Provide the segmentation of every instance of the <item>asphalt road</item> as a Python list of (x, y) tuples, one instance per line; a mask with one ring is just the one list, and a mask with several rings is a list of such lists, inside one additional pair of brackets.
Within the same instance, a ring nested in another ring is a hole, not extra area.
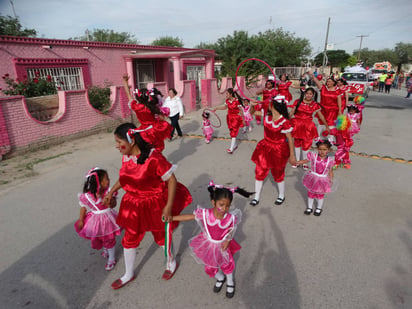
[[(373, 93), (369, 97), (360, 134), (355, 137), (351, 170), (337, 170), (334, 175), (339, 184), (338, 190), (326, 197), (322, 217), (303, 215), (306, 204), (306, 191), (301, 183), (302, 169), (293, 170), (288, 166), (286, 172), (286, 201), (280, 208), (273, 205), (277, 192), (272, 177), (265, 181), (261, 201), (257, 207), (251, 207), (246, 199), (236, 196), (232, 206), (242, 209), (243, 219), (235, 237), (242, 247), (236, 258), (236, 296), (232, 299), (226, 299), (223, 289), (219, 295), (212, 292), (214, 282), (190, 256), (187, 241), (198, 231), (194, 222), (181, 223), (174, 235), (174, 244), (180, 266), (174, 277), (168, 282), (162, 280), (164, 256), (161, 250), (154, 244), (152, 236), (148, 233), (139, 248), (135, 266), (136, 280), (116, 292), (110, 288), (110, 283), (123, 274), (124, 266), (120, 238), (116, 246), (117, 266), (110, 273), (104, 270), (105, 260), (74, 232), (73, 225), (78, 216), (77, 193), (81, 190), (84, 172), (95, 165), (108, 169), (113, 183), (116, 179), (122, 158), (114, 146), (113, 134), (103, 133), (78, 141), (72, 153), (37, 164), (34, 169), (39, 174), (5, 190), (0, 187), (0, 255), (0, 308), (213, 308), (220, 305), (226, 308), (374, 308), (412, 308), (412, 195), (410, 181), (412, 173), (412, 164), (397, 162), (390, 158), (412, 159), (412, 100), (402, 99), (405, 93), (396, 91), (389, 95)], [(186, 137), (166, 144), (165, 154), (171, 162), (178, 164), (177, 179), (188, 187), (195, 201), (184, 212), (191, 212), (199, 205), (210, 207), (206, 186), (210, 179), (223, 184), (234, 184), (254, 191), (254, 165), (249, 159), (258, 141), (263, 137), (262, 127), (258, 126), (249, 134), (242, 136), (243, 140), (233, 155), (225, 153), (230, 143), (227, 127), (223, 126), (214, 133), (220, 139), (215, 139), (208, 145), (196, 135), (201, 135), (201, 118), (199, 111), (187, 115), (181, 124)], [(226, 119), (223, 111), (220, 118)]]

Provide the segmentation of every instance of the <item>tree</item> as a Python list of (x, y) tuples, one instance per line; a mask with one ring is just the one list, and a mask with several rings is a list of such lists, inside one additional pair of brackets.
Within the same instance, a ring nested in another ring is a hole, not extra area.
[(174, 38), (170, 36), (164, 36), (154, 40), (151, 44), (151, 45), (158, 46), (162, 46), (179, 47), (183, 47), (183, 41), (177, 37)]
[(0, 14), (0, 35), (20, 36), (27, 37), (35, 37), (37, 33), (36, 29), (31, 29), (23, 28), (18, 18), (14, 18), (10, 16), (1, 16)]
[[(250, 58), (257, 58), (263, 60), (272, 67), (279, 66), (300, 65), (303, 59), (311, 53), (310, 45), (308, 39), (296, 38), (293, 33), (285, 31), (281, 28), (274, 30), (269, 30), (250, 37), (246, 31), (234, 31), (233, 35), (229, 35), (223, 38), (219, 38), (215, 44), (206, 44), (217, 52), (217, 59), (222, 60), (222, 76), (229, 76), (234, 77), (239, 64), (244, 60)], [(251, 61), (244, 64), (239, 70), (238, 74), (249, 78), (260, 74), (269, 73), (265, 65), (257, 61)]]
[[(349, 64), (350, 55), (348, 54), (343, 50), (332, 50), (327, 52), (328, 65), (332, 67), (338, 67), (343, 68)], [(314, 59), (315, 64), (318, 65), (322, 65), (323, 63), (323, 59), (324, 55), (323, 53), (319, 53)]]
[(112, 30), (106, 29), (94, 29), (91, 33), (86, 29), (86, 34), (83, 36), (68, 39), (73, 40), (84, 41), (107, 42), (113, 43), (134, 44), (138, 44), (138, 40), (134, 38), (134, 35), (126, 32), (116, 32)]
[[(361, 49), (360, 55), (365, 67), (373, 67), (373, 64), (377, 62), (388, 61), (392, 63), (392, 64), (396, 64), (398, 61), (398, 57), (396, 53), (392, 50), (388, 48), (380, 50), (368, 50), (368, 48), (363, 48), (365, 49)], [(354, 56), (358, 57), (359, 51), (360, 50), (354, 50), (353, 55)]]
[(396, 72), (400, 72), (402, 64), (406, 64), (412, 61), (412, 44), (410, 43), (403, 43), (401, 42), (396, 44), (394, 51), (397, 54), (398, 58), (398, 62), (396, 63), (398, 67)]

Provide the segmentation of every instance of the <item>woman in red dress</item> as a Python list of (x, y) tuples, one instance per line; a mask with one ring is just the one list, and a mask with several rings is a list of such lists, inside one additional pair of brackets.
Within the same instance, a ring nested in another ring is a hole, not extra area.
[[(263, 98), (263, 102), (269, 103), (278, 93), (277, 89), (275, 87), (275, 81), (273, 80), (267, 80), (265, 84), (265, 88), (257, 91), (255, 95), (261, 95), (262, 93)], [(261, 117), (259, 116), (255, 116), (256, 122), (259, 125), (261, 122)], [(255, 105), (255, 110), (260, 110), (262, 107), (262, 103)]]
[(336, 80), (337, 86), (339, 89), (341, 93), (341, 114), (343, 114), (346, 108), (346, 106), (349, 101), (349, 88), (345, 79), (341, 78)]
[[(335, 122), (338, 116), (342, 114), (342, 94), (336, 84), (336, 81), (330, 76), (326, 81), (326, 85), (323, 85), (322, 82), (315, 77), (312, 72), (308, 72), (312, 79), (320, 90), (321, 100), (320, 98), (321, 111), (325, 118), (328, 125), (330, 129), (328, 137), (328, 140), (334, 142), (334, 136), (336, 136), (337, 131), (335, 127)], [(319, 135), (321, 135), (325, 128), (322, 124), (318, 126)]]
[(259, 204), (260, 196), (264, 181), (270, 170), (278, 188), (278, 197), (275, 202), (276, 205), (281, 205), (285, 200), (285, 183), (284, 181), (286, 165), (288, 161), (293, 165), (296, 165), (296, 159), (294, 153), (294, 147), (293, 140), (291, 133), (293, 129), (290, 122), (285, 101), (282, 98), (279, 103), (275, 98), (269, 104), (267, 108), (264, 108), (260, 111), (255, 111), (252, 106), (252, 114), (262, 116), (264, 128), (264, 138), (257, 145), (251, 159), (256, 164), (255, 173), (255, 196), (250, 205), (255, 206)]
[(242, 101), (239, 95), (235, 92), (233, 88), (229, 88), (226, 93), (226, 100), (224, 105), (218, 106), (213, 109), (214, 111), (219, 110), (224, 110), (228, 109), (228, 113), (226, 118), (228, 127), (230, 132), (231, 142), (230, 148), (226, 150), (230, 155), (237, 149), (236, 138), (239, 132), (239, 129), (244, 126), (243, 106)]
[[(315, 123), (313, 121), (313, 114), (315, 113), (325, 126), (327, 131), (329, 131), (329, 127), (321, 111), (321, 107), (317, 102), (313, 100), (316, 91), (310, 87), (303, 92), (303, 97), (292, 104), (289, 114), (293, 128), (292, 135), (294, 139), (296, 161), (300, 161), (301, 148), (303, 160), (307, 160), (307, 155), (310, 148), (312, 146), (313, 140), (319, 137)], [(303, 167), (306, 171), (309, 167), (304, 163)], [(292, 165), (292, 168), (297, 168), (297, 165)]]
[[(116, 223), (125, 229), (125, 233), (122, 242), (124, 248), (125, 272), (123, 276), (112, 283), (112, 289), (118, 289), (136, 278), (133, 272), (136, 250), (148, 230), (152, 233), (155, 241), (159, 246), (165, 246), (165, 221), (169, 222), (173, 215), (177, 215), (192, 202), (192, 198), (187, 188), (176, 180), (174, 173), (176, 166), (169, 163), (161, 153), (156, 150), (142, 138), (141, 133), (132, 123), (125, 123), (116, 128), (114, 134), (117, 148), (123, 156), (121, 168), (119, 172), (119, 179), (105, 198), (105, 204), (109, 203), (113, 194), (122, 188), (125, 192), (121, 202)], [(168, 280), (173, 276), (178, 266), (172, 252), (168, 252), (167, 265), (162, 279)], [(169, 223), (172, 229), (177, 228), (177, 222)]]
[(164, 114), (160, 111), (158, 96), (155, 89), (149, 90), (145, 88), (137, 89), (133, 92), (135, 98), (133, 98), (129, 91), (128, 81), (129, 77), (128, 75), (123, 76), (124, 82), (124, 88), (129, 100), (129, 106), (135, 113), (140, 125), (138, 128), (141, 130), (145, 129), (151, 126), (154, 129), (142, 131), (141, 135), (145, 141), (153, 145), (155, 149), (161, 152), (164, 148), (164, 140), (170, 137), (172, 132), (173, 128), (165, 119)]

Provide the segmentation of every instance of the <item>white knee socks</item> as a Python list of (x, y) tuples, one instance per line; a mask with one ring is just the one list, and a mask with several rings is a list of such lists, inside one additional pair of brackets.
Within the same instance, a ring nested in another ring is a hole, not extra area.
[(300, 154), (301, 148), (299, 147), (295, 147), (295, 156), (297, 161), (301, 160), (300, 159)]
[(256, 180), (255, 183), (255, 197), (254, 199), (258, 201), (260, 200), (260, 196), (263, 185), (263, 181), (260, 181)]
[(128, 281), (133, 277), (134, 273), (134, 265), (136, 254), (136, 248), (134, 248), (128, 249), (124, 248), (125, 272), (125, 273), (120, 279), (123, 283)]
[(309, 151), (308, 150), (306, 151), (302, 150), (302, 158), (303, 160), (307, 160), (307, 155)]
[(314, 199), (312, 198), (308, 198), (308, 207), (306, 208), (312, 209), (313, 207)]
[(232, 138), (231, 140), (231, 144), (230, 149), (232, 152), (236, 146), (236, 138)]
[[(233, 288), (235, 284), (234, 281), (233, 273), (229, 274), (226, 275), (227, 281), (227, 292), (232, 293), (234, 290), (234, 288)], [(231, 286), (233, 287), (228, 287)]]
[(277, 182), (278, 189), (279, 193), (278, 192), (278, 197), (283, 199), (285, 196), (285, 182), (283, 181), (281, 182)]
[(219, 281), (223, 281), (224, 279), (224, 275), (221, 269), (219, 269), (215, 276), (215, 279)]
[(108, 255), (108, 262), (112, 262), (115, 261), (115, 246), (109, 249), (107, 249)]
[(321, 199), (317, 199), (317, 207), (318, 209), (322, 209), (323, 205), (324, 198), (323, 200), (323, 198)]

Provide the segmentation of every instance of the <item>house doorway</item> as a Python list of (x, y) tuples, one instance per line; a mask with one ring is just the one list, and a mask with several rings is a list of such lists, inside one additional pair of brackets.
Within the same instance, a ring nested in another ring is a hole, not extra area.
[(201, 107), (201, 80), (206, 78), (205, 77), (205, 66), (199, 65), (187, 65), (186, 70), (187, 80), (194, 80), (196, 84), (196, 109), (200, 109)]
[(150, 83), (154, 83), (155, 81), (155, 74), (154, 65), (153, 61), (149, 60), (137, 60), (135, 63), (136, 80), (136, 84), (137, 88), (147, 88), (147, 84)]

